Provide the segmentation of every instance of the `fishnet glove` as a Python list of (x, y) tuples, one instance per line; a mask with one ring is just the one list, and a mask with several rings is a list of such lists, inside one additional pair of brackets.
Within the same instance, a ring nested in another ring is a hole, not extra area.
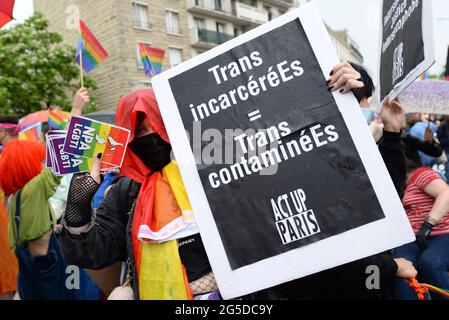
[(216, 291), (218, 290), (218, 286), (214, 277), (213, 273), (212, 272), (192, 282), (190, 282), (190, 286), (193, 294), (195, 295), (204, 294)]
[(91, 201), (101, 184), (96, 183), (89, 173), (74, 175), (71, 181), (68, 197), (66, 211), (64, 218), (67, 226), (76, 228), (81, 227), (91, 222), (92, 212)]

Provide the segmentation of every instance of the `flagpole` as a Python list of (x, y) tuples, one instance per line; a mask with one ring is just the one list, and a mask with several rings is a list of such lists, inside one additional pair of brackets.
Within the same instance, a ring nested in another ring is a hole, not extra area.
[(80, 73), (81, 87), (84, 87), (83, 72), (83, 54), (82, 50), (83, 52), (82, 46), (80, 46)]

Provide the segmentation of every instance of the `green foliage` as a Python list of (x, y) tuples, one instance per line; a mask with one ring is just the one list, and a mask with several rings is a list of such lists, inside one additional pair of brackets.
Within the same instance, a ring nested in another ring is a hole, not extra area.
[[(48, 32), (48, 22), (39, 12), (23, 23), (7, 30), (0, 30), (0, 114), (21, 116), (53, 106), (59, 106), (66, 110), (70, 110), (74, 92), (80, 87), (79, 74), (79, 68), (75, 61), (76, 48), (62, 44), (62, 38), (58, 33)], [(96, 88), (95, 80), (85, 76), (84, 83), (85, 87), (92, 89)], [(96, 109), (95, 101), (92, 97), (88, 112)]]

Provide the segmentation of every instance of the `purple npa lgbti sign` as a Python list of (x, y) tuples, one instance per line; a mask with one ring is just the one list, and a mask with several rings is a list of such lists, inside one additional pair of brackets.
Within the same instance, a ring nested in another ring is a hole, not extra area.
[(355, 98), (352, 94), (330, 93), (325, 82), (332, 68), (340, 62), (316, 7), (311, 2), (196, 57), (153, 78), (152, 83), (204, 245), (222, 296), (226, 299), (238, 297), (385, 251), (412, 241), (414, 236), (401, 203)]
[[(91, 171), (92, 166), (92, 159), (85, 158), (78, 156), (65, 153), (63, 149), (66, 139), (67, 131), (53, 130), (47, 133), (46, 146), (46, 167), (51, 169), (57, 175), (64, 175)], [(106, 172), (115, 170), (114, 166), (108, 164), (102, 163), (101, 168), (102, 172)]]

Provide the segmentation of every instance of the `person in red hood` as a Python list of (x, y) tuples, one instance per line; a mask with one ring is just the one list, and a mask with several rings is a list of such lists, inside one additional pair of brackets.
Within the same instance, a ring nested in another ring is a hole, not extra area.
[[(66, 213), (62, 221), (64, 226), (59, 239), (66, 260), (75, 265), (90, 269), (101, 269), (121, 261), (126, 263), (125, 277), (120, 282), (130, 283), (134, 299), (189, 299), (196, 295), (209, 294), (218, 290), (200, 237), (194, 223), (185, 223), (187, 214), (180, 204), (179, 197), (174, 190), (179, 190), (180, 185), (174, 188), (170, 172), (177, 171), (177, 167), (171, 159), (171, 145), (152, 89), (142, 89), (125, 96), (118, 102), (116, 124), (131, 131), (130, 138), (121, 171), (121, 177), (114, 182), (101, 205), (93, 215), (90, 202), (101, 182), (100, 165), (102, 154), (97, 155), (91, 173), (78, 175), (73, 178), (69, 192)], [(149, 273), (159, 265), (167, 265), (170, 273), (157, 272)]]

